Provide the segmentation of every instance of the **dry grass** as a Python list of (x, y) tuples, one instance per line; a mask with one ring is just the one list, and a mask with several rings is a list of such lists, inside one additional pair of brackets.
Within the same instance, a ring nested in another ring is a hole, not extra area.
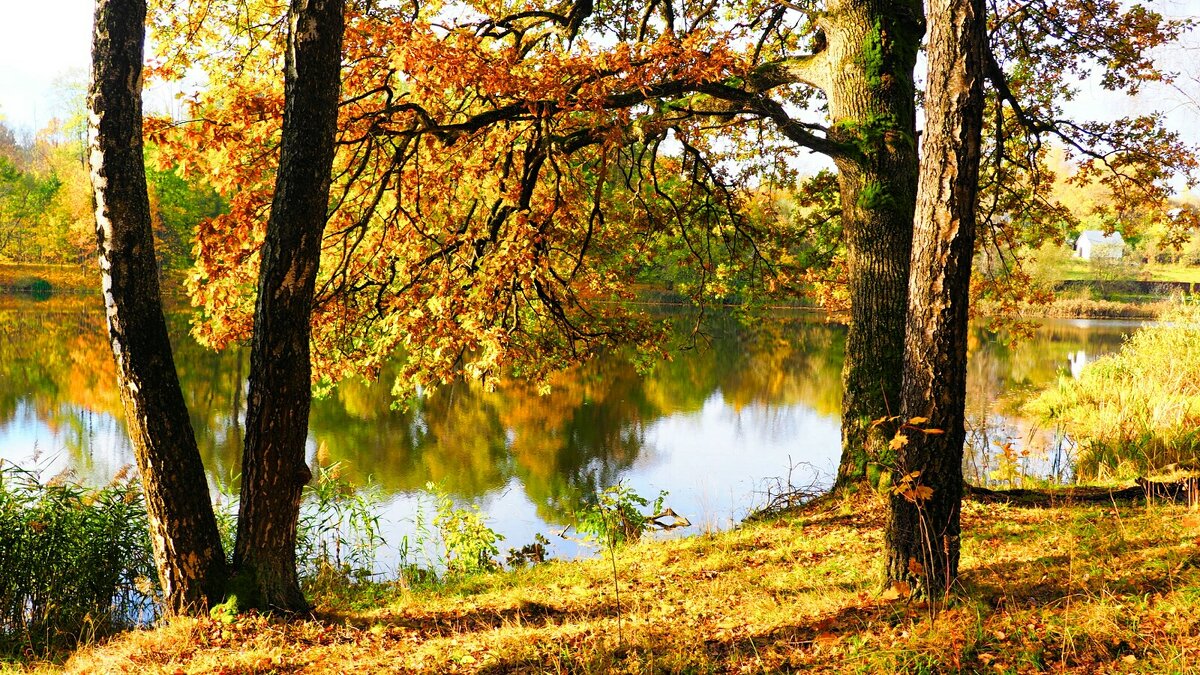
[[(1071, 318), (1094, 319), (1150, 319), (1155, 318), (1175, 305), (1171, 300), (1165, 299), (1156, 301), (1140, 302), (1064, 297), (1060, 297), (1048, 303), (1020, 303), (1016, 314), (1023, 318)], [(986, 304), (980, 312), (987, 314), (990, 308)]]
[(1180, 507), (1064, 507), (1036, 509), (966, 504), (962, 590), (957, 598), (932, 618), (928, 606), (879, 598), (877, 556), (882, 544), (883, 510), (874, 496), (851, 501), (829, 502), (783, 518), (713, 535), (634, 545), (618, 556), (624, 636), (619, 633), (610, 572), (605, 561), (554, 562), (526, 570), (473, 577), (430, 590), (377, 585), (321, 609), (316, 618), (296, 622), (247, 615), (231, 625), (208, 619), (177, 619), (155, 630), (132, 632), (74, 654), (61, 666), (24, 666), (25, 671), (63, 669), (78, 673), (328, 673), (345, 672), (493, 673), (685, 673), (1076, 672), (1200, 673), (1200, 515)]

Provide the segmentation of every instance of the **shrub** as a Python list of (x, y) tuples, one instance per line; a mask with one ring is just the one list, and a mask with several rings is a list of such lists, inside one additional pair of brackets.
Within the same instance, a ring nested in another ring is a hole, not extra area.
[(444, 549), (444, 563), (448, 574), (467, 574), (499, 569), (496, 557), (499, 553), (498, 544), (504, 537), (489, 527), (477, 504), (472, 504), (468, 507), (459, 507), (448, 494), (431, 483), (425, 487), (435, 498), (435, 515), (433, 523), (441, 538)]
[(122, 470), (106, 488), (86, 489), (62, 474), (43, 483), (38, 474), (0, 462), (0, 646), (8, 653), (40, 654), (55, 648), (69, 647), (93, 636), (151, 620), (155, 615), (156, 577), (141, 489), (129, 470)]

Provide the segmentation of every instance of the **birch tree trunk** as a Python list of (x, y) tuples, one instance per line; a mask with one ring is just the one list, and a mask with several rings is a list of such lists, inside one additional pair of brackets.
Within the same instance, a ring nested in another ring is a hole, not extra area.
[(117, 367), (119, 389), (146, 501), (156, 564), (168, 612), (197, 612), (221, 598), (226, 578), (226, 564), (208, 490), (206, 477), (175, 367), (161, 301), (144, 165), (141, 99), (146, 0), (98, 0), (95, 13), (92, 80), (89, 93), (89, 138), (91, 178), (94, 190), (100, 267), (109, 338)]

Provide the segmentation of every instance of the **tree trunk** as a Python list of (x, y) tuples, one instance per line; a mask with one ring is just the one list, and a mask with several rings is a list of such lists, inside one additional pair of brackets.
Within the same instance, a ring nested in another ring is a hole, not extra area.
[[(899, 470), (913, 477), (907, 489), (891, 496), (891, 514), (886, 538), (888, 582), (904, 584), (931, 598), (946, 591), (957, 576), (960, 545), (960, 507), (963, 491), (962, 470), (969, 292), (975, 232), (983, 106), (983, 72), (986, 18), (982, 0), (930, 0), (929, 83), (926, 93), (926, 120), (913, 252), (901, 412), (903, 419), (927, 418), (910, 426), (944, 431), (930, 435), (914, 427), (902, 431), (909, 441), (899, 450)], [(930, 488), (932, 493), (915, 489), (919, 486)]]
[(89, 94), (90, 120), (89, 135), (91, 174), (95, 197), (99, 258), (109, 337), (116, 362), (121, 397), (146, 500), (155, 558), (168, 612), (202, 611), (208, 602), (219, 600), (225, 583), (226, 566), (204, 470), (176, 372), (161, 302), (143, 157), (141, 90), (146, 0), (99, 0), (96, 7), (93, 49), (93, 78)]
[(925, 25), (920, 0), (891, 1), (831, 0), (825, 23), (832, 70), (828, 95), (833, 139), (850, 147), (850, 152), (836, 158), (841, 192), (842, 222), (847, 254), (851, 316), (846, 340), (843, 385), (842, 457), (836, 482), (841, 487), (866, 477), (869, 462), (888, 463), (887, 438), (871, 429), (871, 420), (898, 412), (899, 405), (913, 217), (917, 186), (917, 164), (913, 72)]
[(249, 597), (239, 598), (239, 605), (297, 611), (308, 608), (298, 583), (295, 555), (298, 515), (302, 489), (312, 475), (304, 459), (311, 399), (310, 326), (313, 296), (327, 214), (338, 112), (344, 0), (291, 0), (285, 84), (285, 109), (277, 181), (261, 259), (251, 356), (240, 512), (234, 564), (239, 578), (238, 589), (250, 590)]

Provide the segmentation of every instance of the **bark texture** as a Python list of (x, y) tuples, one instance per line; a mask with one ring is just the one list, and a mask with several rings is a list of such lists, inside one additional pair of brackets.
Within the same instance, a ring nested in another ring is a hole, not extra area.
[(298, 514), (303, 487), (312, 476), (304, 458), (311, 399), (310, 326), (315, 282), (327, 216), (340, 90), (341, 45), (344, 26), (344, 0), (292, 0), (288, 17), (284, 115), (279, 167), (261, 260), (251, 357), (240, 513), (234, 562), (240, 589), (250, 589), (249, 597), (239, 598), (239, 605), (297, 611), (308, 608), (298, 583), (295, 555)]
[(920, 472), (912, 484), (932, 488), (932, 495), (924, 499), (895, 493), (891, 498), (891, 514), (886, 539), (888, 581), (905, 583), (919, 593), (932, 597), (945, 592), (957, 577), (960, 546), (960, 508), (963, 492), (962, 470), (969, 292), (975, 232), (983, 106), (983, 74), (986, 16), (982, 0), (932, 0), (930, 4), (929, 83), (926, 92), (926, 118), (913, 250), (901, 413), (905, 420), (923, 416), (929, 422), (914, 425), (943, 430), (942, 434), (927, 434), (914, 428), (906, 431), (908, 443), (899, 450), (898, 465), (903, 473)]
[(828, 2), (828, 11), (821, 23), (827, 34), (830, 71), (827, 92), (833, 131), (831, 137), (846, 149), (835, 155), (841, 193), (842, 222), (847, 254), (851, 316), (847, 335), (843, 383), (842, 455), (837, 482), (840, 487), (866, 477), (869, 462), (886, 462), (887, 438), (871, 430), (870, 421), (899, 411), (913, 217), (917, 188), (918, 158), (916, 153), (914, 67), (925, 24), (920, 0), (879, 1), (839, 0)]
[(144, 165), (141, 106), (145, 0), (98, 0), (95, 13), (92, 81), (89, 93), (89, 135), (91, 178), (94, 188), (99, 256), (109, 338), (116, 362), (121, 397), (146, 500), (155, 558), (168, 612), (200, 611), (222, 595), (226, 574), (225, 558), (212, 508), (204, 469), (178, 380), (162, 308)]

